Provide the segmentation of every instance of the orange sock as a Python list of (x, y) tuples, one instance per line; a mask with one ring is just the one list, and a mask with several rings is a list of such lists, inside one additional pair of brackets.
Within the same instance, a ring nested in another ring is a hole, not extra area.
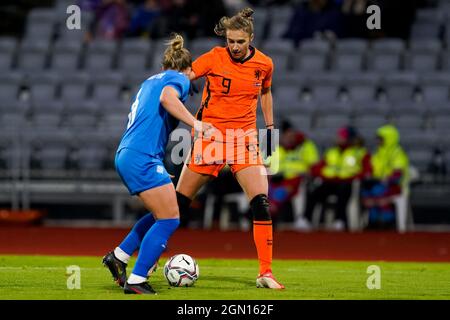
[(256, 246), (259, 263), (260, 266), (259, 271), (261, 275), (267, 271), (271, 271), (272, 257), (273, 236), (272, 235), (273, 232), (272, 227), (272, 221), (253, 221), (253, 233), (254, 241)]

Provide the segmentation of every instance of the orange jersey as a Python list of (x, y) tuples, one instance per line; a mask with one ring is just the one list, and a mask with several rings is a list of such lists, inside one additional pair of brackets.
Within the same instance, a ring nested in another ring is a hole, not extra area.
[(192, 68), (197, 78), (202, 77), (206, 77), (206, 81), (203, 93), (201, 107), (197, 113), (197, 118), (210, 123), (223, 132), (227, 129), (246, 129), (256, 128), (257, 99), (262, 90), (270, 87), (272, 82), (273, 64), (272, 59), (265, 55), (255, 48), (250, 47), (251, 52), (250, 56), (242, 61), (237, 61), (232, 58), (226, 47), (216, 47), (201, 56), (193, 62)]

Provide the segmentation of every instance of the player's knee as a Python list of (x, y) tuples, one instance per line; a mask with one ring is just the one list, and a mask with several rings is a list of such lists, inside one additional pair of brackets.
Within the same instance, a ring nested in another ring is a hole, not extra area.
[(176, 191), (177, 201), (179, 210), (179, 214), (183, 216), (184, 215), (188, 213), (189, 208), (192, 201), (190, 198)]
[(271, 216), (269, 210), (269, 203), (267, 195), (263, 194), (259, 194), (253, 198), (250, 202), (250, 206), (254, 221), (269, 221), (271, 220)]

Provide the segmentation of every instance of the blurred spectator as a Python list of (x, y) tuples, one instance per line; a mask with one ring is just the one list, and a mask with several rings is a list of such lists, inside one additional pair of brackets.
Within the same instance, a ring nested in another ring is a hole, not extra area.
[(368, 16), (366, 13), (367, 7), (371, 4), (371, 0), (342, 0), (342, 8), (344, 27), (344, 33), (345, 37), (354, 38), (367, 38), (369, 29), (367, 29), (366, 24)]
[(157, 0), (147, 0), (141, 5), (135, 9), (132, 16), (128, 32), (128, 36), (149, 36), (154, 37), (154, 29), (155, 23), (161, 14), (161, 9)]
[(337, 197), (337, 201), (333, 204), (336, 218), (334, 225), (335, 230), (341, 230), (347, 227), (347, 205), (351, 196), (353, 181), (370, 175), (370, 155), (364, 147), (360, 146), (360, 142), (356, 130), (352, 127), (343, 127), (338, 130), (337, 137), (336, 146), (329, 148), (320, 162), (312, 168), (312, 174), (315, 178), (313, 182), (312, 189), (308, 195), (304, 216), (305, 221), (304, 228), (310, 228), (310, 224), (316, 204), (322, 204), (322, 208), (327, 204), (327, 200), (331, 194)]
[(272, 170), (277, 173), (270, 177), (269, 186), (269, 197), (271, 214), (274, 221), (282, 220), (282, 215), (290, 210), (285, 207), (289, 205), (294, 196), (298, 194), (300, 185), (309, 173), (310, 167), (319, 160), (319, 154), (316, 146), (313, 141), (306, 137), (305, 134), (292, 128), (291, 124), (287, 121), (282, 124), (282, 133), (279, 145), (272, 156), (271, 165)]
[(127, 5), (125, 0), (103, 0), (102, 4), (98, 6), (95, 12), (95, 16), (90, 32), (87, 36), (89, 41), (93, 38), (97, 38), (111, 40), (121, 39), (125, 34), (129, 25), (129, 14)]
[(340, 8), (333, 0), (310, 0), (307, 2), (303, 2), (298, 5), (288, 25), (287, 30), (283, 36), (283, 38), (292, 39), (296, 45), (304, 39), (313, 38), (318, 33), (330, 33), (338, 37), (342, 37), (342, 27), (343, 23)]
[(373, 169), (373, 173), (370, 179), (365, 179), (362, 184), (362, 203), (365, 208), (369, 210), (369, 227), (379, 227), (393, 225), (395, 221), (395, 215), (393, 203), (393, 198), (401, 193), (403, 188), (407, 187), (409, 176), (408, 178), (409, 161), (407, 155), (399, 144), (399, 134), (397, 129), (391, 125), (385, 125), (377, 130), (377, 139), (378, 147), (371, 159), (371, 164)]
[(226, 9), (223, 0), (213, 0), (209, 1), (197, 0), (174, 0), (170, 9), (166, 11), (165, 15), (166, 21), (166, 29), (170, 32), (177, 32), (185, 34), (190, 40), (197, 37), (214, 36), (214, 27), (221, 17), (227, 15)]

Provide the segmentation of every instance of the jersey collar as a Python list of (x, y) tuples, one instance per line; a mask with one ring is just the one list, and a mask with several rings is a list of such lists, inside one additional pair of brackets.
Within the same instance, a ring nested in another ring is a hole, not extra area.
[(232, 56), (230, 51), (228, 47), (226, 49), (229, 55), (229, 56), (232, 60), (234, 62), (243, 64), (244, 63), (247, 61), (248, 61), (255, 55), (256, 51), (254, 47), (253, 46), (249, 46), (249, 50), (251, 51), (250, 55), (246, 58), (242, 60), (236, 59)]

